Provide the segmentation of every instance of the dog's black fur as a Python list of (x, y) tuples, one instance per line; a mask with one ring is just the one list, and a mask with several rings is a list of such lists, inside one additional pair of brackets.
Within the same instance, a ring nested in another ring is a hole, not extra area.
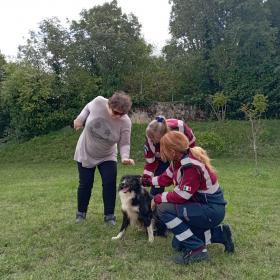
[(119, 239), (123, 237), (127, 228), (131, 224), (137, 224), (142, 226), (146, 229), (148, 234), (149, 242), (153, 242), (154, 238), (154, 234), (161, 236), (167, 236), (166, 228), (164, 224), (160, 222), (151, 208), (151, 203), (152, 197), (147, 190), (143, 187), (142, 182), (141, 176), (137, 175), (126, 175), (121, 178), (119, 186), (119, 193), (120, 197), (123, 216), (122, 226), (121, 226), (119, 234), (111, 239)]

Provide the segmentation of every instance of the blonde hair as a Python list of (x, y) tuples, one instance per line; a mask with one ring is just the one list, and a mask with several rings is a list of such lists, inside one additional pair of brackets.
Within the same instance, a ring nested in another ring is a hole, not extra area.
[(161, 138), (160, 143), (160, 152), (161, 158), (165, 161), (167, 161), (171, 159), (171, 155), (172, 151), (174, 151), (182, 153), (186, 153), (189, 148), (191, 152), (194, 157), (201, 162), (206, 165), (206, 166), (210, 171), (215, 172), (215, 170), (210, 161), (211, 161), (206, 151), (202, 148), (197, 146), (192, 148), (189, 147), (189, 141), (187, 137), (182, 133), (177, 131), (169, 131)]
[(149, 123), (146, 129), (146, 134), (150, 134), (154, 135), (157, 134), (161, 136), (162, 136), (169, 131), (169, 126), (168, 128), (166, 120), (164, 116), (157, 116), (154, 120)]

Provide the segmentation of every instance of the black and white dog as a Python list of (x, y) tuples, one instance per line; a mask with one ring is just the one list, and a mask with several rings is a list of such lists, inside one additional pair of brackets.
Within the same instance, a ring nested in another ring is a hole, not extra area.
[(151, 208), (151, 204), (152, 196), (148, 192), (142, 185), (141, 180), (141, 176), (135, 175), (122, 176), (119, 187), (119, 192), (121, 203), (121, 207), (123, 215), (123, 219), (120, 231), (117, 236), (113, 237), (112, 236), (112, 240), (121, 239), (124, 235), (126, 230), (129, 225), (139, 225), (147, 229), (148, 237), (149, 242), (154, 242), (154, 234), (153, 223), (154, 225), (153, 216), (153, 212)]

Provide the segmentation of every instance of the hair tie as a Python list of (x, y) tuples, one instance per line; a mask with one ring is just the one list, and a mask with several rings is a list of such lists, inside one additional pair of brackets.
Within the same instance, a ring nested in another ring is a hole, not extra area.
[(159, 116), (158, 115), (155, 119), (158, 121), (156, 122), (163, 123), (164, 119), (163, 117)]

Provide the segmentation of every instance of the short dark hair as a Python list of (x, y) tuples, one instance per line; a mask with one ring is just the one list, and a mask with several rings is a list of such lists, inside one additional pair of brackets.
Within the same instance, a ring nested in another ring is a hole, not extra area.
[(116, 109), (120, 111), (125, 114), (127, 114), (131, 108), (132, 104), (131, 97), (123, 91), (117, 91), (109, 98), (108, 103), (109, 107), (112, 109)]

